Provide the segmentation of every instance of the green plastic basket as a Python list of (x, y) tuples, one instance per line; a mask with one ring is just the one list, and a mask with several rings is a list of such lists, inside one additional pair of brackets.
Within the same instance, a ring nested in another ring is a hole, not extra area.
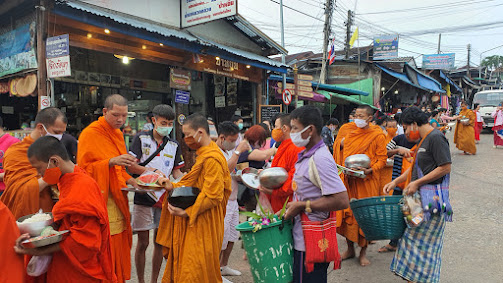
[(350, 201), (350, 206), (358, 224), (364, 233), (366, 240), (370, 241), (377, 240), (397, 239), (401, 238), (406, 226), (403, 215), (399, 203), (403, 196), (380, 196)]
[(241, 232), (241, 235), (253, 278), (255, 283), (264, 282), (264, 283), (275, 282), (281, 282), (288, 283), (293, 281), (293, 249), (292, 226), (291, 221), (285, 221), (285, 225), (279, 225), (283, 222), (281, 220), (264, 227), (256, 232), (252, 231), (254, 227), (247, 222), (242, 223), (236, 226), (236, 229)]

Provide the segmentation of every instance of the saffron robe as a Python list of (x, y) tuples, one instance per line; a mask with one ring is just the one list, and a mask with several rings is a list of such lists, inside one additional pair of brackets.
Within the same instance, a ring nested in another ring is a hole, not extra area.
[[(391, 182), (392, 180), (393, 167), (391, 166), (392, 167), (384, 166), (386, 167), (382, 168), (379, 175), (380, 175), (380, 185), (379, 195), (384, 195), (384, 193), (382, 189), (385, 185)], [(392, 140), (394, 136), (388, 133), (384, 136), (386, 137), (385, 140), (386, 145)]]
[(52, 260), (47, 273), (47, 282), (100, 282), (104, 280), (117, 281), (114, 272), (113, 274), (110, 232), (106, 207), (101, 191), (96, 182), (80, 168), (76, 166), (73, 173), (67, 173), (60, 178), (58, 185), (60, 192), (60, 198), (53, 208), (54, 221), (60, 225), (58, 231), (70, 230), (69, 234), (63, 241), (59, 243), (61, 250), (53, 254)]
[(21, 142), (11, 145), (5, 154), (4, 161), (4, 168), (5, 172), (4, 181), (6, 188), (0, 199), (10, 210), (16, 219), (37, 212), (41, 209), (45, 212), (51, 212), (54, 203), (52, 199), (51, 188), (47, 187), (40, 191), (38, 181), (39, 176), (37, 171), (30, 163), (27, 156), (27, 152), (30, 145), (35, 141), (31, 136), (27, 136)]
[[(111, 237), (112, 259), (114, 272), (117, 277), (118, 282), (123, 282), (130, 279), (131, 275), (131, 265), (130, 252), (132, 244), (132, 231), (130, 221), (129, 202), (128, 204), (127, 192), (120, 190), (126, 187), (126, 181), (132, 177), (128, 175), (124, 167), (120, 166), (109, 167), (109, 161), (110, 159), (127, 153), (122, 131), (112, 128), (106, 121), (103, 116), (98, 119), (83, 130), (79, 138), (78, 154), (77, 159), (78, 165), (81, 167), (97, 182), (108, 208)], [(112, 215), (115, 219), (110, 219)], [(110, 208), (114, 209), (113, 213)]]
[(174, 282), (179, 283), (190, 282), (207, 283), (222, 282), (219, 259), (224, 233), (224, 220), (227, 202), (231, 193), (231, 179), (226, 160), (218, 146), (213, 142), (208, 146), (201, 147), (196, 151), (197, 157), (191, 171), (187, 174), (177, 183), (173, 183), (173, 187), (190, 186), (199, 188), (200, 192), (194, 204), (185, 210), (189, 217), (187, 218), (171, 215), (168, 210), (168, 198), (164, 199), (160, 222), (156, 240), (158, 244), (162, 245), (164, 255), (167, 260), (162, 282)]
[(459, 150), (473, 154), (476, 154), (475, 133), (474, 127), (476, 120), (476, 116), (472, 110), (468, 109), (460, 111), (459, 116), (466, 116), (466, 118), (469, 118), (469, 125), (465, 125), (458, 121), (457, 122), (454, 135), (454, 142)]
[(20, 232), (16, 224), (16, 220), (7, 207), (0, 201), (0, 282), (24, 282), (26, 273), (24, 263), (24, 256), (15, 253), (14, 248), (16, 240), (20, 237)]
[[(344, 146), (342, 150), (342, 160), (344, 160), (349, 156), (356, 154), (365, 154), (370, 158), (373, 171), (370, 175), (363, 179), (359, 178), (353, 178), (343, 175), (342, 179), (347, 189), (349, 199), (355, 198), (360, 199), (370, 197), (378, 196), (380, 188), (380, 177), (379, 172), (385, 166), (387, 157), (386, 140), (384, 133), (380, 127), (371, 125), (368, 129), (362, 129), (358, 128), (347, 135), (344, 142)], [(364, 235), (358, 225), (350, 208), (336, 212), (337, 220), (337, 232), (351, 241), (358, 243), (359, 246), (363, 247), (367, 245)]]
[(288, 173), (288, 178), (284, 184), (280, 188), (273, 190), (272, 195), (267, 195), (270, 202), (273, 210), (275, 213), (281, 210), (283, 206), (288, 198), (289, 203), (292, 199), (293, 192), (292, 187), (292, 180), (295, 173), (295, 165), (298, 159), (298, 154), (305, 148), (300, 148), (294, 145), (290, 138), (286, 140), (282, 141), (272, 162), (271, 167), (281, 167), (285, 169)]
[(335, 140), (334, 141), (333, 155), (336, 163), (337, 164), (344, 166), (344, 161), (343, 156), (341, 152), (341, 144), (343, 140), (350, 133), (358, 129), (358, 128), (354, 122), (350, 122), (341, 126), (339, 130)]

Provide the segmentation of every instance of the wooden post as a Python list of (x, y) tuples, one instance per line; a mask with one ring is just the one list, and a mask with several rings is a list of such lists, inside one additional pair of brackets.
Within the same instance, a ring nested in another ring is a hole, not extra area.
[(293, 101), (294, 103), (294, 109), (296, 109), (298, 104), (297, 105), (298, 99), (298, 95), (299, 91), (298, 84), (298, 69), (295, 63), (294, 65), (293, 71), (294, 75), (294, 85), (295, 93)]
[(46, 47), (45, 43), (47, 36), (47, 9), (49, 8), (47, 0), (40, 0), (40, 5), (36, 7), (37, 18), (36, 27), (37, 53), (38, 68), (37, 75), (37, 82), (38, 104), (38, 110), (42, 109), (41, 108), (41, 96), (47, 96), (47, 82), (46, 59)]

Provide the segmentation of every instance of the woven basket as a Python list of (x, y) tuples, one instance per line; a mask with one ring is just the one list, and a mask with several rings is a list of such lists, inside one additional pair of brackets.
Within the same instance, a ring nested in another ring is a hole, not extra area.
[(399, 203), (403, 196), (380, 196), (376, 197), (366, 198), (357, 200), (355, 199), (350, 201), (350, 206), (358, 224), (362, 230), (367, 241), (379, 240), (396, 239), (401, 238), (406, 226), (403, 215)]

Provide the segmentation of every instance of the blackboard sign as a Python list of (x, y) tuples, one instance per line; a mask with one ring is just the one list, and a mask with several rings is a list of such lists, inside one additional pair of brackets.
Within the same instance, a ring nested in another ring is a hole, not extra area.
[(262, 122), (266, 120), (270, 120), (276, 115), (282, 112), (282, 105), (260, 105), (259, 112), (260, 110), (259, 118), (260, 116), (260, 122)]

